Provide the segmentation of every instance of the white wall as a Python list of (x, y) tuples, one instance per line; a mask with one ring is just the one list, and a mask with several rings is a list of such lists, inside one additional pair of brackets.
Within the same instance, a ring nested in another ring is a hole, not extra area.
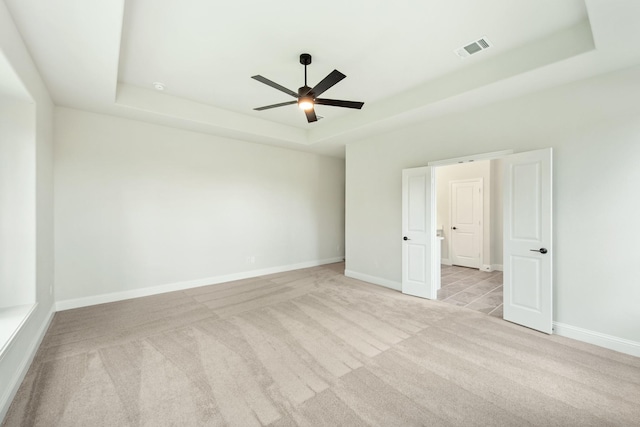
[(0, 92), (0, 275), (0, 309), (35, 302), (36, 276), (35, 265), (36, 251), (35, 208), (36, 199), (35, 194), (36, 167), (35, 144), (35, 104), (3, 97)]
[[(28, 132), (32, 135), (25, 148), (29, 153), (30, 177), (26, 179), (30, 188), (30, 226), (27, 234), (35, 238), (35, 244), (30, 244), (31, 282), (25, 285), (32, 288), (26, 293), (33, 293), (33, 281), (35, 276), (35, 309), (12, 340), (0, 357), (0, 419), (2, 419), (20, 383), (30, 364), (36, 349), (53, 313), (53, 199), (52, 160), (52, 120), (53, 106), (47, 90), (6, 8), (5, 3), (0, 1), (0, 61), (11, 65), (11, 73), (15, 73), (20, 87), (11, 87), (12, 96), (25, 90), (35, 105), (35, 121), (31, 123)], [(7, 80), (3, 80), (2, 88), (6, 89)], [(0, 76), (6, 76), (5, 72), (0, 72)]]
[(432, 161), (508, 149), (519, 152), (548, 147), (554, 147), (554, 261), (555, 265), (554, 320), (581, 330), (629, 340), (640, 345), (640, 285), (640, 245), (640, 223), (636, 218), (639, 210), (640, 156), (640, 66), (477, 109), (441, 118), (348, 144), (346, 152), (346, 254), (347, 270), (379, 279), (380, 283), (401, 282), (401, 172), (403, 168), (423, 166)]
[(436, 189), (437, 197), (436, 201), (437, 215), (437, 224), (438, 228), (442, 225), (444, 239), (442, 243), (442, 259), (450, 261), (450, 256), (449, 252), (451, 240), (450, 207), (450, 182), (455, 181), (479, 178), (483, 181), (483, 203), (482, 252), (481, 267), (484, 265), (491, 266), (491, 206), (491, 185), (490, 160), (436, 167), (435, 171), (436, 181)]
[(341, 260), (344, 254), (344, 160), (340, 159), (245, 142), (64, 108), (56, 108), (55, 132), (56, 298), (63, 308), (102, 301), (95, 296), (111, 295), (110, 299), (139, 295), (131, 291), (163, 286), (166, 291), (172, 286), (203, 284), (254, 272)]

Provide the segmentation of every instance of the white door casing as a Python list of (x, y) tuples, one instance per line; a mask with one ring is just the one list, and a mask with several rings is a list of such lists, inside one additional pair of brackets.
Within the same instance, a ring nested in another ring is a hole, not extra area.
[(482, 226), (483, 206), (483, 198), (482, 194), (483, 182), (481, 178), (450, 182), (450, 257), (452, 265), (474, 268), (480, 268), (483, 230)]
[(421, 167), (402, 170), (402, 237), (402, 292), (410, 295), (432, 299), (437, 299), (436, 276), (440, 274), (440, 260), (435, 260), (433, 256), (436, 252), (436, 226), (435, 203), (433, 203), (435, 189), (433, 167)]
[(504, 158), (504, 267), (504, 319), (548, 334), (552, 333), (553, 298), (552, 291), (552, 257), (553, 253), (552, 230), (552, 149), (546, 149), (514, 154)]

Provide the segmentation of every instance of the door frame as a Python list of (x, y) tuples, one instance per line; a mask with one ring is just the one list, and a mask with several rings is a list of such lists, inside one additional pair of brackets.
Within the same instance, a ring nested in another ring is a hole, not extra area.
[(476, 154), (460, 157), (440, 160), (428, 162), (426, 166), (445, 166), (457, 164), (477, 161), (484, 160), (493, 160), (508, 156), (514, 153), (513, 149), (494, 152)]
[[(445, 159), (429, 162), (426, 164), (434, 169), (434, 186), (438, 186), (435, 181), (437, 180), (435, 170), (439, 166), (448, 166), (485, 160), (497, 160), (513, 154), (515, 150), (511, 149), (492, 152), (475, 154), (454, 158)], [(437, 194), (431, 194), (431, 208), (437, 213)], [(484, 242), (481, 243), (481, 254), (480, 270), (485, 271), (482, 267), (483, 246)], [(483, 214), (483, 227), (482, 234), (484, 234), (484, 222), (486, 219)], [(449, 246), (449, 254), (451, 253)], [(436, 261), (441, 262), (441, 259)], [(503, 237), (503, 244), (504, 242), (504, 235)]]
[[(478, 233), (478, 248), (479, 252), (478, 269), (483, 271), (484, 241), (484, 229), (485, 225), (484, 210), (484, 181), (482, 177), (475, 178), (458, 180), (453, 180), (449, 181), (449, 225), (451, 230), (453, 221), (452, 220), (452, 204), (453, 202), (452, 193), (453, 184), (458, 183), (465, 183), (470, 182), (479, 183), (480, 191), (480, 223)], [(453, 265), (452, 249), (453, 247), (453, 237), (448, 240), (448, 249), (449, 259)], [(437, 181), (437, 178), (433, 179)]]
[[(435, 166), (441, 166), (483, 160), (497, 159), (512, 154), (514, 150), (506, 150), (504, 151), (472, 155), (458, 158), (429, 162), (427, 166), (403, 169), (402, 174), (403, 189), (402, 190), (403, 198), (402, 229), (403, 233), (407, 232), (404, 225), (405, 217), (405, 195), (406, 179), (408, 171), (422, 169), (427, 170), (429, 177), (429, 190), (425, 194), (425, 207), (429, 214), (429, 224), (425, 226), (433, 231), (427, 234), (428, 243), (426, 247), (432, 250), (425, 250), (425, 265), (428, 264), (434, 268), (429, 268), (428, 275), (432, 276), (437, 268), (439, 274), (441, 259), (438, 257), (439, 251), (435, 251), (436, 245), (440, 245), (435, 232), (436, 228), (435, 221), (437, 199), (436, 195), (435, 186)], [(424, 289), (417, 289), (413, 286), (406, 287), (405, 280), (405, 260), (406, 262), (405, 243), (402, 246), (402, 262), (403, 280), (401, 286), (401, 292), (420, 297), (432, 299), (436, 299), (439, 286), (435, 287), (437, 282), (432, 277), (430, 283), (431, 285)], [(405, 233), (403, 240), (410, 240)]]
[[(480, 154), (450, 159), (439, 160), (427, 163), (427, 167), (431, 167), (430, 171), (433, 180), (430, 184), (435, 186), (435, 167), (440, 166), (450, 165), (481, 160), (487, 160), (500, 159), (514, 154), (512, 150), (504, 150), (504, 151)], [(437, 198), (434, 190), (427, 198), (429, 205), (426, 209), (434, 214), (436, 210)], [(441, 262), (441, 259), (435, 259), (438, 251), (431, 251), (431, 256), (429, 262), (432, 264)], [(435, 246), (436, 238), (435, 227), (432, 227), (432, 232), (430, 235), (431, 244)], [(549, 219), (553, 224), (553, 211), (549, 211)], [(550, 244), (554, 241), (553, 232), (551, 229)], [(550, 331), (540, 330), (547, 333), (553, 333), (554, 328), (552, 326)], [(506, 241), (506, 234), (503, 234), (503, 248)], [(434, 287), (431, 285), (432, 297), (435, 296)], [(551, 277), (553, 277), (553, 262), (551, 262)], [(506, 205), (503, 199), (503, 210)], [(550, 181), (551, 189), (552, 192), (552, 183)], [(553, 317), (550, 322), (553, 324)], [(529, 150), (532, 151), (541, 151), (539, 150)], [(550, 151), (553, 149), (545, 149)], [(553, 307), (550, 309), (553, 311)], [(523, 324), (522, 326), (527, 326)]]

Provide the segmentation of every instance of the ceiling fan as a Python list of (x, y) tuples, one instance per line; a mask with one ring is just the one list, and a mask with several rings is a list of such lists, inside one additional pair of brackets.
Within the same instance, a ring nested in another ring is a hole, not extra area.
[(314, 109), (314, 105), (324, 105), (357, 109), (361, 109), (364, 103), (360, 102), (318, 98), (319, 94), (320, 95), (346, 77), (346, 76), (337, 70), (333, 71), (328, 75), (314, 87), (312, 88), (307, 85), (307, 65), (311, 64), (312, 60), (311, 54), (306, 53), (300, 54), (300, 62), (305, 68), (305, 81), (304, 86), (300, 87), (297, 93), (278, 84), (260, 75), (251, 76), (253, 79), (279, 90), (297, 99), (296, 100), (255, 108), (253, 110), (260, 111), (290, 105), (297, 103), (300, 108), (305, 112), (309, 124), (318, 120)]

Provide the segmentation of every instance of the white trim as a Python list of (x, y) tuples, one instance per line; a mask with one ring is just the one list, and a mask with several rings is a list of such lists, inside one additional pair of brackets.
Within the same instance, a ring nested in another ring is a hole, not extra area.
[(456, 164), (461, 163), (465, 163), (473, 161), (490, 160), (501, 158), (513, 154), (513, 151), (514, 150), (510, 149), (506, 150), (488, 153), (477, 154), (468, 156), (461, 157), (428, 162), (427, 166), (442, 166)]
[(492, 272), (493, 270), (493, 269), (492, 265), (482, 264), (480, 268), (481, 271), (488, 272)]
[(166, 284), (124, 291), (66, 300), (56, 301), (56, 311), (62, 311), (77, 308), (147, 296), (188, 289), (202, 286), (218, 284), (233, 281), (289, 271), (344, 261), (344, 257), (337, 257), (322, 260), (318, 260), (288, 265), (248, 271), (225, 275), (180, 282)]
[(4, 419), (12, 402), (20, 387), (27, 373), (53, 318), (55, 313), (54, 304), (52, 304), (46, 320), (42, 324), (35, 338), (31, 340), (31, 343), (20, 365), (16, 370), (12, 379), (6, 386), (4, 393), (0, 398), (0, 421)]
[(441, 264), (444, 265), (451, 266), (453, 265), (450, 259), (448, 258), (446, 259), (442, 258), (441, 260)]
[(390, 280), (364, 274), (349, 270), (345, 270), (344, 273), (345, 276), (370, 283), (388, 288), (399, 291), (401, 291), (402, 287), (401, 283)]
[[(0, 348), (0, 360), (1, 362), (4, 356), (9, 350), (11, 348), (15, 338), (18, 336), (21, 329), (26, 323), (30, 318), (35, 311), (38, 305), (37, 301), (36, 303), (31, 304), (31, 305), (26, 313), (22, 317), (18, 324), (15, 327), (13, 331), (9, 337), (5, 341)], [(6, 327), (6, 323), (14, 323), (11, 318), (10, 320), (4, 319)]]
[(491, 267), (492, 270), (495, 271), (503, 271), (503, 265), (501, 264), (492, 264)]
[(555, 334), (592, 344), (609, 349), (634, 356), (640, 357), (640, 342), (633, 341), (609, 335), (557, 322), (553, 322), (554, 332)]

